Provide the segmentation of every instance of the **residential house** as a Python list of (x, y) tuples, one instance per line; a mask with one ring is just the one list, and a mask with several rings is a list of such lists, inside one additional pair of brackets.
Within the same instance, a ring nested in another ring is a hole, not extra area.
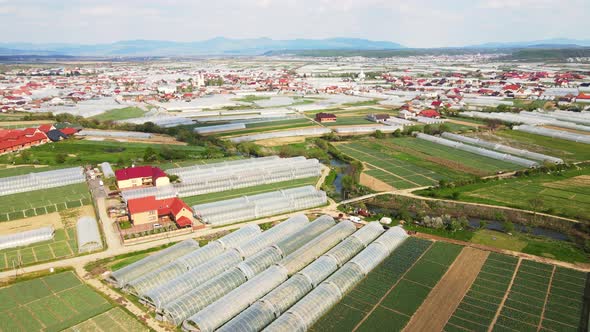
[(120, 190), (123, 190), (137, 187), (150, 186), (161, 186), (170, 184), (169, 179), (165, 173), (160, 168), (149, 166), (141, 166), (137, 167), (133, 167), (117, 170), (115, 174), (117, 180), (117, 184)]
[(132, 199), (127, 202), (129, 215), (130, 219), (134, 225), (157, 224), (163, 219), (169, 219), (175, 222), (180, 228), (193, 226), (194, 219), (192, 209), (178, 197), (157, 200), (154, 195), (142, 198)]
[(322, 112), (317, 114), (316, 113), (315, 120), (321, 123), (330, 122), (336, 122), (337, 118), (336, 119), (336, 115), (329, 113), (324, 113)]

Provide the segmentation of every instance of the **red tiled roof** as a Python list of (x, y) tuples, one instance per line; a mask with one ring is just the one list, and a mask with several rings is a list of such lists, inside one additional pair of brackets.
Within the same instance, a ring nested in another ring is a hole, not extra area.
[(156, 199), (155, 196), (149, 196), (141, 198), (131, 199), (127, 202), (128, 209), (130, 214), (134, 214), (157, 210), (159, 216), (172, 214), (175, 216), (184, 208), (191, 212), (192, 212), (191, 208), (187, 204), (177, 197), (159, 200)]
[(40, 126), (39, 125), (38, 129), (43, 132), (46, 133), (50, 131), (51, 130), (52, 130), (53, 125), (49, 124), (44, 124)]
[(430, 118), (439, 117), (440, 115), (437, 111), (433, 110), (424, 110), (419, 113), (420, 116), (428, 117)]
[(581, 93), (575, 98), (580, 99), (590, 99), (590, 95), (587, 95), (583, 93)]
[(192, 222), (189, 218), (182, 216), (184, 217), (181, 217), (176, 220), (176, 224), (180, 227), (183, 227), (192, 226)]
[(137, 167), (133, 167), (122, 169), (115, 171), (116, 178), (119, 181), (137, 178), (151, 177), (154, 180), (161, 177), (165, 177), (167, 175), (160, 168), (149, 166), (141, 166)]
[(47, 140), (47, 136), (42, 132), (38, 132), (31, 136), (25, 136), (22, 131), (19, 131), (21, 134), (9, 140), (5, 139), (6, 137), (5, 135), (0, 142), (0, 151), (13, 148), (14, 147), (19, 147), (22, 145), (37, 143), (44, 141), (42, 140)]
[(74, 134), (78, 132), (78, 130), (74, 128), (68, 127), (69, 128), (64, 128), (60, 130), (62, 133), (69, 136)]
[(321, 112), (321, 113), (316, 114), (316, 119), (336, 119), (336, 115), (329, 113), (325, 113)]

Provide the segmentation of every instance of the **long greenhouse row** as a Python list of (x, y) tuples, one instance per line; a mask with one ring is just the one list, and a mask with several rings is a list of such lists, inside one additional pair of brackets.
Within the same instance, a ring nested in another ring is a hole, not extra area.
[(590, 135), (577, 134), (570, 132), (551, 129), (526, 125), (522, 125), (513, 127), (514, 130), (545, 136), (553, 138), (557, 138), (581, 143), (590, 144)]
[(44, 172), (34, 173), (23, 175), (8, 177), (0, 179), (0, 196), (10, 195), (20, 193), (69, 185), (84, 182), (85, 178), (81, 167), (75, 167), (71, 168), (68, 168)]
[(590, 131), (590, 126), (588, 126), (587, 119), (571, 116), (567, 117), (560, 113), (554, 115), (551, 113), (531, 112), (523, 111), (517, 114), (505, 112), (506, 113), (498, 112), (463, 112), (461, 115), (474, 118), (489, 119), (494, 119), (517, 124), (521, 124), (537, 126), (546, 125), (582, 131)]
[(9, 248), (13, 248), (21, 246), (24, 246), (39, 242), (46, 241), (53, 239), (54, 235), (54, 228), (51, 226), (47, 226), (36, 229), (10, 234), (0, 236), (0, 250)]
[(332, 131), (327, 128), (311, 128), (307, 129), (289, 130), (249, 135), (235, 137), (229, 138), (233, 143), (237, 143), (253, 141), (266, 139), (279, 138), (293, 137), (308, 136), (319, 136), (331, 133)]
[(418, 133), (417, 138), (453, 148), (460, 150), (465, 151), (490, 158), (500, 160), (522, 166), (530, 168), (540, 166), (537, 162), (503, 153), (501, 153), (478, 147), (473, 146), (450, 140), (426, 134)]
[(297, 211), (324, 205), (327, 203), (327, 196), (325, 192), (314, 188), (313, 186), (305, 186), (294, 188), (253, 195), (210, 203), (197, 205), (192, 207), (196, 217), (200, 219), (204, 223), (216, 226), (229, 224)]
[(240, 160), (172, 169), (167, 172), (178, 176), (181, 182), (166, 186), (141, 188), (126, 191), (121, 194), (125, 200), (150, 196), (155, 196), (159, 199), (163, 199), (177, 196), (182, 197), (187, 197), (216, 192), (239, 189), (254, 186), (319, 176), (321, 172), (321, 165), (317, 159), (306, 159), (305, 157), (281, 158), (275, 156)]
[(336, 222), (330, 216), (322, 216), (311, 222), (301, 213), (263, 232), (255, 225), (249, 225), (200, 247), (192, 240), (187, 240), (112, 273), (108, 279), (116, 286), (132, 293), (156, 310), (156, 318), (190, 331), (260, 331), (265, 328), (284, 332), (285, 321), (299, 331), (305, 330), (340, 300), (342, 296), (364, 277), (407, 238), (405, 231), (398, 226), (387, 231), (377, 222), (370, 223), (358, 230), (354, 224), (348, 221)]
[(509, 154), (543, 162), (548, 162), (558, 164), (562, 164), (563, 160), (562, 159), (522, 149), (518, 149), (505, 145), (487, 141), (477, 138), (468, 137), (460, 135), (447, 132), (443, 132), (441, 136), (448, 139), (473, 145), (482, 147)]

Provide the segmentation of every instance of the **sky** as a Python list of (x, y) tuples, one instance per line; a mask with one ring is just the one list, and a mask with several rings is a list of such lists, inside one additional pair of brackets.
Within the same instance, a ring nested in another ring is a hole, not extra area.
[(231, 38), (251, 38), (266, 37), (277, 39), (348, 37), (397, 42), (407, 47), (437, 47), (473, 45), (488, 42), (507, 42), (537, 40), (552, 38), (590, 39), (590, 0), (207, 0), (0, 0), (0, 42), (63, 43), (92, 44), (141, 39), (180, 41), (197, 41), (221, 36)]

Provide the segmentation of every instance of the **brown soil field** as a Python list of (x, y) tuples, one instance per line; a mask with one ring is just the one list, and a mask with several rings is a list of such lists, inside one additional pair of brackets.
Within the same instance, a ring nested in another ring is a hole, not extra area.
[(54, 229), (60, 229), (64, 227), (63, 223), (62, 223), (60, 214), (56, 212), (49, 214), (22, 219), (11, 221), (4, 222), (0, 223), (0, 235), (4, 235), (26, 231), (43, 227), (53, 225)]
[(272, 147), (286, 145), (296, 143), (300, 143), (305, 141), (305, 137), (286, 137), (284, 138), (276, 138), (257, 141), (256, 144), (267, 147)]
[(376, 178), (364, 173), (361, 173), (360, 178), (360, 184), (364, 186), (368, 187), (376, 191), (393, 191), (395, 188), (384, 182)]
[(462, 300), (464, 296), (474, 281), (488, 256), (489, 252), (467, 247), (462, 250), (462, 251), (446, 273), (432, 290), (427, 298), (412, 317), (406, 326), (403, 331), (419, 331), (423, 332), (430, 331), (442, 331), (444, 327)]
[(545, 126), (541, 126), (544, 127), (544, 128), (556, 130), (569, 132), (581, 135), (590, 135), (590, 132), (577, 130), (573, 129), (565, 128), (554, 126), (547, 125)]

